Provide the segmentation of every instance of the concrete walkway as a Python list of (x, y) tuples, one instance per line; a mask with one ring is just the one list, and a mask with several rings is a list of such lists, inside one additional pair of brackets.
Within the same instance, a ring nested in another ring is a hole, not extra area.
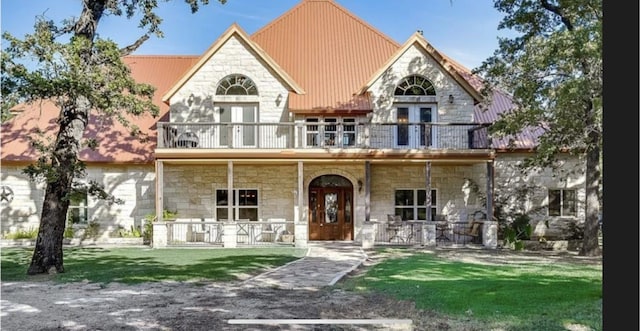
[(305, 257), (259, 275), (245, 281), (243, 285), (247, 287), (269, 287), (285, 289), (311, 289), (333, 285), (344, 276), (362, 264), (367, 258), (366, 254), (359, 244), (353, 242), (331, 241), (324, 241), (322, 242), (309, 242), (309, 248)]

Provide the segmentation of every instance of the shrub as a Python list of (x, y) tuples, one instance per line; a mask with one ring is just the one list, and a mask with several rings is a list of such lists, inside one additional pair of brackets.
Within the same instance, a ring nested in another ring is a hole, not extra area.
[(38, 234), (39, 228), (35, 228), (23, 229), (19, 229), (15, 232), (7, 233), (3, 236), (6, 239), (36, 239)]

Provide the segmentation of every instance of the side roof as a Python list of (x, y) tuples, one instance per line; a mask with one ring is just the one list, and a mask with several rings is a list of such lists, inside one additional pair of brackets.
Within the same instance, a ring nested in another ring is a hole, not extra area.
[[(156, 146), (156, 121), (165, 118), (170, 107), (161, 101), (161, 96), (181, 75), (197, 61), (198, 57), (194, 56), (138, 56), (134, 55), (123, 57), (123, 61), (131, 68), (131, 73), (136, 81), (151, 84), (157, 88), (153, 101), (160, 109), (159, 116), (155, 118), (148, 114), (140, 116), (126, 116), (131, 123), (137, 125), (141, 131), (141, 135), (137, 137), (132, 137), (127, 129), (113, 118), (97, 115), (94, 111), (83, 137), (97, 139), (100, 143), (97, 150), (83, 149), (80, 154), (80, 159), (87, 162), (132, 163), (152, 163), (155, 157), (153, 153)], [(37, 137), (39, 132), (43, 132), (50, 137), (54, 137), (58, 130), (57, 122), (59, 110), (52, 101), (44, 101), (39, 103), (18, 105), (19, 111), (16, 116), (1, 125), (0, 153), (2, 161), (30, 162), (36, 159), (38, 155), (36, 150), (31, 145), (31, 138)]]

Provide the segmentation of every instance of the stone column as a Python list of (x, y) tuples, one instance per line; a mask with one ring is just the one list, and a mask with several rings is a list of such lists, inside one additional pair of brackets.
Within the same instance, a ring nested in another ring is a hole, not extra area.
[(298, 221), (300, 222), (295, 222), (294, 229), (295, 243), (295, 247), (300, 248), (307, 248), (308, 246), (308, 223), (305, 221)]
[(166, 222), (153, 222), (152, 226), (153, 230), (152, 237), (152, 248), (166, 248), (168, 241), (168, 234)]
[(435, 246), (436, 244), (436, 227), (435, 223), (431, 222), (427, 223), (422, 223), (422, 228), (423, 238), (422, 238), (424, 247), (425, 246)]
[(233, 248), (237, 247), (237, 232), (236, 223), (234, 222), (224, 222), (222, 226), (223, 228), (223, 236), (222, 234), (223, 247), (228, 248)]
[(482, 227), (482, 233), (483, 245), (488, 248), (493, 248), (493, 249), (497, 248), (498, 244), (498, 222), (492, 221), (485, 221)]
[(370, 222), (364, 222), (362, 226), (362, 232), (361, 236), (362, 248), (365, 249), (370, 249), (374, 247), (375, 239), (376, 236), (375, 231), (374, 223)]

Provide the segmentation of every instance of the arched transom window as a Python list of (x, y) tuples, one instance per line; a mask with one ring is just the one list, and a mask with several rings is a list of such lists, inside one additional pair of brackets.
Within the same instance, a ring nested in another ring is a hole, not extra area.
[(216, 91), (216, 95), (258, 95), (257, 87), (253, 81), (249, 78), (243, 75), (239, 74), (235, 74), (224, 77), (218, 84)]
[(432, 83), (427, 79), (421, 76), (417, 75), (412, 75), (404, 78), (400, 81), (395, 90), (394, 95), (399, 96), (404, 96), (402, 95), (411, 96), (426, 95), (435, 96), (436, 94), (435, 89)]

